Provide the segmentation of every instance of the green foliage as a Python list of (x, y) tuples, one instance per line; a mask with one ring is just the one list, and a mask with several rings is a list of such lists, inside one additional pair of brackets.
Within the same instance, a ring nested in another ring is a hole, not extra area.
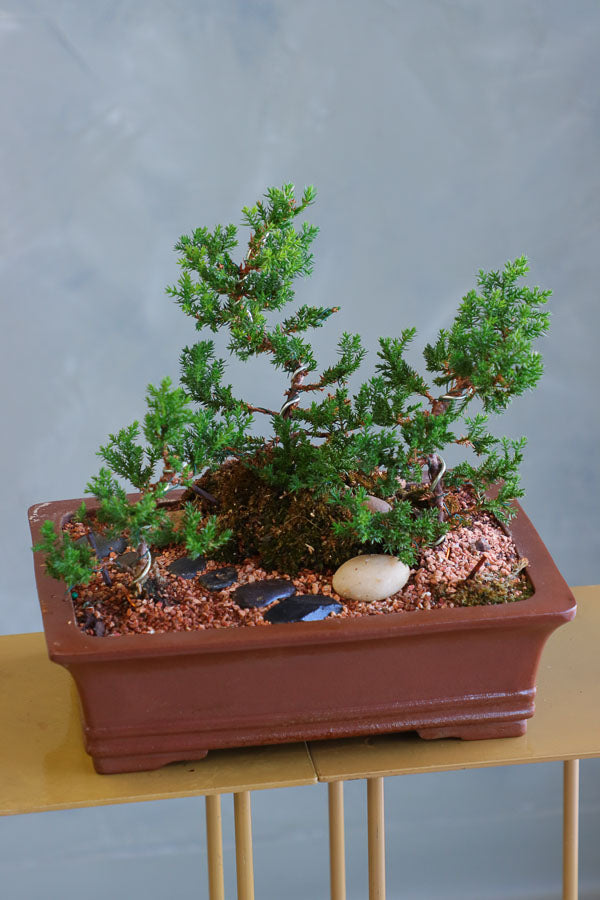
[(73, 521), (79, 523), (84, 523), (87, 513), (87, 509), (85, 501), (82, 501), (80, 505), (73, 515)]
[(146, 399), (148, 411), (144, 419), (143, 430), (146, 446), (139, 445), (140, 426), (137, 420), (114, 435), (109, 435), (109, 442), (99, 450), (99, 454), (113, 472), (126, 479), (139, 491), (147, 490), (154, 475), (157, 463), (161, 460), (174, 472), (180, 472), (185, 462), (184, 453), (186, 430), (194, 418), (189, 399), (182, 388), (172, 388), (170, 379), (165, 377), (158, 388), (148, 385)]
[[(526, 444), (526, 437), (512, 440), (506, 438), (496, 439), (487, 433), (483, 439), (486, 446), (485, 457), (480, 466), (474, 466), (466, 462), (457, 465), (446, 478), (447, 485), (456, 486), (467, 483), (473, 492), (478, 509), (488, 511), (501, 521), (506, 522), (514, 515), (511, 500), (523, 496), (524, 492), (519, 486), (519, 478), (518, 469), (523, 457), (522, 451)], [(500, 485), (495, 496), (490, 498), (486, 493), (492, 485)]]
[[(169, 379), (147, 389), (145, 417), (111, 435), (99, 452), (104, 464), (87, 488), (99, 501), (99, 518), (111, 532), (127, 532), (131, 543), (179, 541), (193, 555), (210, 553), (233, 559), (259, 553), (263, 563), (292, 573), (304, 565), (323, 571), (357, 552), (376, 551), (394, 554), (413, 565), (423, 548), (431, 545), (462, 520), (446, 493), (467, 488), (473, 498), (473, 510), (487, 510), (505, 522), (511, 515), (511, 499), (521, 496), (518, 474), (524, 441), (496, 437), (490, 430), (489, 415), (505, 410), (512, 398), (535, 386), (542, 373), (542, 361), (531, 344), (548, 329), (548, 313), (543, 309), (551, 292), (522, 284), (529, 267), (524, 256), (506, 264), (501, 271), (479, 272), (477, 288), (464, 295), (453, 323), (424, 348), (425, 367), (432, 377), (428, 382), (406, 358), (417, 331), (411, 327), (380, 339), (375, 372), (353, 390), (349, 385), (367, 355), (359, 335), (344, 332), (338, 342), (336, 359), (322, 367), (305, 333), (326, 324), (339, 307), (304, 305), (283, 312), (295, 300), (295, 282), (313, 272), (312, 246), (319, 229), (298, 219), (316, 199), (310, 186), (297, 201), (292, 184), (284, 184), (241, 212), (247, 240), (240, 252), (240, 232), (234, 224), (198, 228), (177, 241), (181, 277), (168, 291), (199, 331), (226, 332), (229, 352), (243, 363), (264, 354), (282, 379), (281, 408), (259, 406), (256, 397), (238, 397), (226, 377), (226, 360), (216, 355), (214, 342), (204, 337), (181, 351), (181, 386), (174, 388)], [(197, 484), (217, 498), (217, 507), (188, 492), (182, 521), (176, 528), (160, 504), (169, 489)], [(476, 457), (442, 473), (441, 453), (450, 445), (464, 446)], [(371, 512), (367, 503), (369, 494), (389, 501), (391, 512)], [(256, 414), (269, 418), (269, 434), (259, 438), (252, 431)], [(140, 494), (131, 500), (119, 479), (129, 482)]]
[[(158, 388), (149, 384), (147, 391), (147, 411), (143, 425), (144, 445), (140, 444), (140, 426), (137, 421), (109, 437), (109, 442), (100, 448), (99, 454), (107, 465), (87, 483), (86, 492), (94, 495), (99, 502), (98, 520), (108, 526), (110, 533), (128, 533), (132, 546), (144, 541), (161, 545), (173, 540), (181, 540), (190, 548), (197, 545), (208, 548), (218, 547), (229, 535), (221, 536), (215, 523), (209, 520), (205, 537), (198, 531), (200, 520), (196, 520), (192, 528), (191, 520), (182, 533), (174, 530), (166, 513), (159, 505), (171, 486), (185, 486), (193, 482), (196, 473), (208, 466), (216, 466), (231, 453), (232, 448), (245, 443), (245, 432), (250, 416), (239, 409), (227, 413), (222, 422), (218, 422), (210, 409), (192, 410), (190, 397), (181, 387), (173, 388), (169, 378), (164, 378)], [(128, 480), (140, 493), (137, 498), (131, 500), (115, 475)], [(161, 479), (154, 482), (157, 464), (162, 460), (163, 466)]]
[(107, 525), (109, 534), (113, 535), (128, 532), (131, 546), (138, 545), (143, 539), (150, 543), (153, 538), (153, 532), (160, 534), (168, 527), (168, 518), (164, 510), (158, 508), (159, 501), (166, 495), (167, 483), (162, 483), (156, 486), (155, 490), (143, 492), (137, 499), (130, 500), (126, 491), (113, 476), (109, 470), (103, 467), (97, 476), (92, 477), (86, 487), (86, 493), (94, 494), (99, 502), (97, 517), (100, 522)]
[(179, 262), (183, 272), (177, 284), (167, 289), (186, 314), (194, 318), (198, 331), (205, 327), (214, 332), (227, 327), (230, 337), (229, 348), (241, 361), (269, 350), (277, 367), (292, 372), (300, 359), (312, 370), (316, 365), (310, 345), (298, 336), (307, 329), (323, 325), (337, 308), (303, 306), (292, 316), (269, 328), (269, 312), (280, 310), (294, 299), (293, 281), (296, 277), (309, 275), (312, 271), (311, 245), (319, 229), (305, 223), (299, 228), (294, 227), (296, 219), (315, 199), (314, 189), (307, 188), (299, 204), (295, 201), (293, 185), (287, 184), (280, 189), (272, 188), (256, 206), (243, 208), (243, 221), (251, 230), (247, 251), (241, 263), (235, 264), (230, 253), (238, 247), (237, 229), (234, 225), (216, 227), (212, 232), (205, 228), (196, 229), (191, 235), (184, 235), (175, 246), (181, 254)]
[(397, 500), (388, 513), (373, 512), (366, 506), (368, 494), (364, 487), (359, 487), (354, 492), (333, 493), (330, 501), (349, 511), (351, 518), (334, 522), (333, 531), (337, 536), (352, 537), (368, 552), (382, 552), (397, 556), (409, 566), (414, 565), (417, 560), (419, 551), (432, 544), (449, 530), (449, 523), (439, 522), (433, 509), (416, 510), (411, 503), (405, 500)]
[(68, 533), (61, 532), (57, 535), (52, 521), (47, 520), (42, 524), (41, 533), (42, 540), (33, 546), (33, 551), (45, 553), (45, 569), (52, 578), (65, 582), (68, 587), (80, 584), (87, 584), (93, 575), (94, 569), (95, 556), (89, 546), (75, 543)]
[(182, 528), (174, 533), (174, 538), (185, 545), (188, 555), (193, 558), (205, 554), (212, 554), (229, 541), (232, 536), (231, 530), (222, 528), (218, 516), (212, 515), (206, 518), (201, 510), (197, 509), (194, 505), (188, 502), (184, 506), (184, 512)]
[(424, 353), (428, 371), (440, 373), (433, 379), (436, 385), (449, 387), (458, 381), (468, 390), (480, 397), (486, 412), (504, 411), (512, 398), (535, 386), (542, 374), (543, 368), (540, 354), (531, 348), (531, 341), (547, 332), (549, 325), (549, 313), (541, 309), (552, 292), (520, 285), (517, 281), (529, 271), (526, 257), (522, 256), (511, 262), (507, 262), (503, 271), (479, 272), (478, 283), (481, 293), (471, 290), (463, 299), (451, 329), (441, 330), (435, 344), (426, 346)]

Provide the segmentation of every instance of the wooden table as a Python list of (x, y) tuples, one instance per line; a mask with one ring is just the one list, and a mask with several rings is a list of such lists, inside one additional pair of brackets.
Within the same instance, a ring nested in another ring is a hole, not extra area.
[(99, 777), (83, 749), (76, 693), (66, 670), (48, 661), (43, 634), (0, 636), (0, 780), (0, 814), (14, 814), (197, 795), (206, 796), (210, 900), (224, 898), (220, 809), (220, 794), (234, 793), (238, 898), (248, 900), (254, 897), (250, 805), (250, 791), (327, 782), (329, 789), (331, 898), (341, 900), (345, 897), (343, 782), (350, 779), (368, 780), (369, 887), (371, 900), (383, 900), (385, 894), (384, 777), (397, 775), (564, 760), (563, 899), (577, 899), (578, 809), (578, 760), (600, 756), (600, 587), (582, 587), (573, 589), (579, 606), (575, 621), (553, 633), (541, 659), (535, 715), (523, 737), (473, 742), (446, 740), (426, 742), (411, 734), (211, 752), (204, 761), (175, 764), (154, 772)]

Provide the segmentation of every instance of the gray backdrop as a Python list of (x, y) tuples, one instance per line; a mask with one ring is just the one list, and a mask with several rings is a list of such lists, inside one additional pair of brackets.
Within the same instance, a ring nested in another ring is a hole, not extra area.
[[(598, 583), (597, 289), (598, 285), (600, 7), (596, 1), (368, 0), (220, 0), (0, 0), (0, 94), (3, 106), (1, 229), (3, 422), (2, 469), (4, 473), (0, 632), (40, 630), (24, 510), (35, 501), (81, 496), (85, 482), (99, 467), (94, 453), (107, 434), (141, 415), (145, 385), (177, 372), (178, 349), (195, 338), (190, 324), (163, 292), (178, 276), (172, 246), (179, 235), (198, 225), (232, 221), (270, 185), (315, 183), (320, 195), (310, 217), (321, 227), (313, 279), (298, 286), (301, 302), (340, 303), (342, 309), (315, 342), (324, 360), (342, 328), (360, 331), (373, 351), (378, 337), (416, 324), (419, 347), (447, 323), (478, 268), (496, 267), (524, 251), (532, 258), (531, 281), (554, 290), (552, 333), (541, 342), (547, 370), (539, 389), (515, 402), (501, 427), (510, 436), (529, 435), (523, 474), (527, 509), (570, 584)], [(389, 895), (393, 898), (556, 898), (560, 892), (560, 766), (544, 766), (395, 779), (388, 786)], [(188, 800), (4, 819), (1, 823), (0, 874), (7, 898), (130, 896), (141, 874), (145, 897), (206, 897), (202, 801)], [(319, 788), (256, 795), (257, 897), (326, 897), (326, 793)], [(591, 857), (600, 816), (600, 767), (592, 761), (583, 765), (582, 878), (587, 897), (600, 897), (600, 863)], [(366, 896), (364, 801), (358, 783), (348, 791), (349, 898)], [(272, 380), (265, 365), (233, 366), (232, 379), (261, 403), (277, 403), (283, 387)]]

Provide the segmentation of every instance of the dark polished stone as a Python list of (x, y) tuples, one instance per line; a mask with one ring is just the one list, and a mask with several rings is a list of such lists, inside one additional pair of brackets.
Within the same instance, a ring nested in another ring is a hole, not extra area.
[(119, 555), (115, 561), (118, 566), (126, 570), (133, 570), (140, 562), (140, 557), (136, 551), (129, 551)]
[(229, 587), (235, 583), (238, 579), (238, 571), (233, 567), (223, 567), (206, 573), (199, 578), (199, 583), (211, 591), (219, 591)]
[(90, 610), (88, 610), (85, 615), (83, 626), (86, 629), (93, 629), (95, 636), (101, 637), (105, 635), (106, 631), (106, 627), (104, 621), (100, 619)]
[(168, 571), (185, 579), (192, 579), (199, 573), (203, 572), (206, 567), (206, 561), (204, 557), (199, 556), (194, 559), (187, 557), (183, 557), (172, 562), (168, 567)]
[[(92, 539), (95, 542), (97, 555), (101, 559), (107, 557), (112, 552), (119, 554), (123, 553), (127, 546), (127, 540), (124, 536), (119, 536), (112, 538), (108, 538), (91, 531)], [(92, 547), (92, 545), (86, 536), (78, 538), (75, 542), (77, 544), (83, 544)]]
[(83, 622), (83, 627), (87, 629), (95, 626), (97, 620), (95, 614), (91, 610), (87, 610)]
[(164, 606), (176, 605), (176, 601), (172, 599), (168, 596), (166, 591), (167, 585), (164, 581), (157, 578), (147, 578), (143, 585), (143, 590), (147, 598), (151, 600), (155, 603), (158, 603)]
[(491, 547), (489, 543), (484, 539), (478, 539), (475, 543), (475, 547), (478, 551), (483, 552), (490, 551)]
[(264, 618), (272, 624), (288, 622), (311, 621), (321, 620), (342, 609), (342, 605), (330, 597), (323, 595), (296, 595), (283, 600), (265, 613)]
[(290, 597), (295, 593), (295, 587), (291, 581), (284, 579), (266, 579), (241, 585), (231, 595), (236, 604), (243, 608), (261, 608), (275, 601)]

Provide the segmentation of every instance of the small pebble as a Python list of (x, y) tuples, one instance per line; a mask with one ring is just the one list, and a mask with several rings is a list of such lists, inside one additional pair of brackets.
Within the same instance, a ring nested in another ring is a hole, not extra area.
[[(118, 554), (123, 553), (127, 546), (127, 542), (126, 538), (119, 536), (112, 538), (107, 538), (94, 532), (90, 532), (96, 545), (98, 558), (107, 558), (112, 551)], [(77, 544), (83, 544), (92, 547), (86, 535), (74, 541)]]
[(185, 579), (192, 579), (199, 573), (203, 572), (206, 567), (206, 561), (204, 557), (199, 556), (194, 559), (187, 557), (178, 558), (167, 567), (169, 572)]
[(363, 505), (373, 513), (388, 513), (393, 508), (387, 501), (372, 495), (368, 495)]
[(275, 601), (291, 597), (296, 590), (292, 582), (285, 579), (267, 579), (241, 585), (232, 593), (231, 597), (237, 605), (243, 608), (261, 608)]
[(342, 597), (346, 599), (369, 602), (383, 600), (400, 590), (406, 583), (410, 574), (409, 567), (396, 557), (379, 554), (372, 554), (354, 557), (338, 568), (333, 577), (332, 583), (334, 591)]
[(167, 585), (165, 581), (154, 578), (148, 578), (143, 585), (143, 589), (146, 596), (154, 602), (164, 606), (171, 605), (178, 601), (169, 598), (166, 592)]
[(83, 623), (83, 628), (87, 629), (95, 626), (97, 621), (95, 614), (91, 610), (87, 610), (85, 616)]
[(483, 552), (490, 551), (491, 549), (490, 544), (484, 539), (478, 539), (475, 543), (475, 547), (478, 551)]
[(140, 556), (134, 551), (129, 551), (119, 555), (115, 561), (120, 568), (131, 571), (140, 563)]
[(286, 598), (271, 608), (264, 614), (264, 618), (273, 624), (304, 621), (315, 621), (324, 619), (333, 613), (339, 612), (342, 608), (341, 604), (323, 595), (298, 595)]
[(225, 567), (213, 570), (206, 573), (199, 578), (199, 583), (209, 590), (214, 591), (222, 590), (231, 586), (238, 580), (238, 571), (233, 567)]

